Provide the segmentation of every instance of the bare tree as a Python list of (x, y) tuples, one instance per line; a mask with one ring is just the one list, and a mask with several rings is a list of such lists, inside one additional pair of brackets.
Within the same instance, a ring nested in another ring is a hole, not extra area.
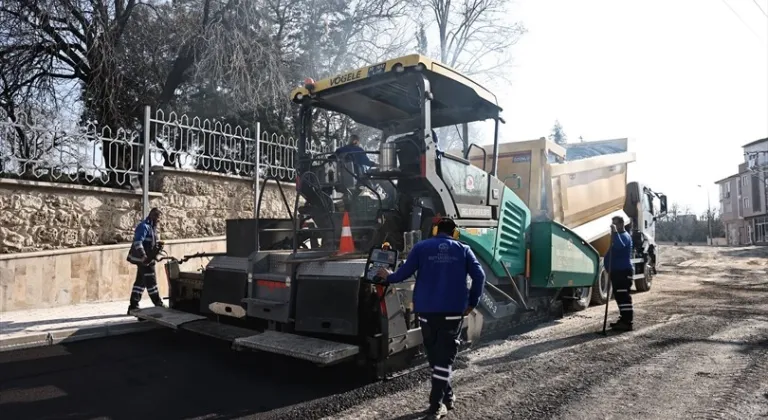
[(716, 209), (712, 209), (711, 214), (708, 210), (699, 216), (691, 212), (689, 207), (683, 207), (676, 203), (672, 203), (666, 216), (657, 222), (656, 229), (656, 241), (662, 241), (687, 242), (705, 242), (709, 233), (709, 222), (711, 217), (713, 237), (720, 237), (725, 236), (724, 226), (721, 215)]
[[(98, 121), (99, 126), (136, 128), (142, 105), (169, 106), (178, 98), (202, 91), (200, 85), (218, 93), (236, 110), (251, 109), (265, 102), (275, 105), (278, 92), (282, 94), (287, 84), (280, 70), (282, 63), (270, 40), (271, 22), (261, 11), (261, 3), (235, 0), (180, 0), (172, 3), (130, 0), (6, 0), (0, 6), (0, 25), (4, 30), (0, 53), (3, 62), (12, 58), (22, 76), (15, 79), (23, 86), (49, 86), (75, 80), (81, 87), (85, 112), (82, 119)], [(123, 168), (136, 163), (135, 150), (104, 145), (103, 149), (105, 164), (115, 168)]]
[[(375, 62), (402, 50), (411, 40), (411, 34), (397, 23), (405, 16), (406, 0), (253, 0), (177, 0), (170, 2), (155, 0), (4, 0), (0, 5), (0, 63), (3, 80), (0, 89), (0, 105), (11, 115), (33, 100), (33, 95), (57, 99), (64, 85), (75, 86), (84, 109), (81, 121), (97, 122), (100, 127), (139, 129), (143, 105), (199, 115), (204, 118), (247, 126), (257, 120), (273, 132), (289, 134), (294, 111), (285, 99), (290, 88), (305, 77), (323, 77), (354, 67)], [(103, 144), (104, 163), (112, 168), (136, 167), (142, 156), (138, 145)], [(188, 147), (182, 130), (163, 140), (165, 165), (173, 165), (178, 153)], [(356, 125), (349, 120), (335, 115), (330, 125), (334, 132), (330, 137), (340, 138)], [(205, 155), (221, 154), (220, 146), (206, 138), (198, 148)], [(246, 153), (244, 146), (239, 150), (226, 150), (225, 153)], [(151, 139), (159, 140), (162, 133), (151, 132)]]
[[(304, 77), (321, 78), (328, 77), (346, 70), (376, 63), (404, 51), (411, 40), (411, 35), (398, 24), (405, 15), (407, 3), (403, 0), (365, 0), (357, 2), (338, 2), (327, 0), (309, 0), (312, 6), (305, 19), (304, 31), (298, 44), (297, 68), (304, 73)], [(367, 129), (360, 127), (348, 117), (331, 112), (318, 110), (314, 116), (319, 127), (313, 140), (319, 145), (343, 142), (350, 131), (366, 130), (366, 136), (372, 136)]]
[(428, 54), (428, 49), (429, 49), (427, 36), (425, 27), (423, 23), (420, 23), (418, 29), (416, 33), (416, 49), (418, 53), (424, 55)]
[[(511, 20), (508, 8), (512, 0), (409, 0), (409, 4), (415, 9), (416, 21), (416, 49), (421, 53), (434, 58), (451, 67), (484, 83), (492, 79), (508, 80), (511, 57), (510, 49), (526, 31), (522, 24)], [(491, 134), (483, 132), (477, 124), (470, 124), (466, 132), (460, 127), (443, 127), (436, 130), (441, 148), (445, 150), (461, 150), (468, 147), (470, 143), (485, 143), (481, 138)], [(430, 49), (427, 40), (436, 40), (436, 46)]]
[(439, 50), (430, 53), (442, 62), (468, 75), (491, 74), (504, 77), (506, 72), (501, 70), (511, 61), (510, 47), (516, 44), (520, 38), (526, 31), (521, 23), (511, 21), (508, 10), (511, 0), (412, 0), (414, 5), (424, 16), (422, 22), (434, 20), (434, 26), (426, 24), (426, 28), (436, 30)]
[[(5, 28), (0, 55), (4, 61), (10, 59), (18, 72), (15, 87), (17, 91), (38, 91), (57, 98), (56, 88), (65, 83), (77, 82), (82, 90), (82, 98), (87, 112), (84, 118), (96, 120), (100, 125), (111, 127), (126, 126), (132, 116), (126, 115), (120, 107), (123, 90), (115, 88), (121, 86), (124, 78), (120, 71), (120, 41), (133, 11), (138, 3), (134, 0), (116, 0), (110, 4), (100, 0), (5, 0), (0, 5), (0, 27)], [(106, 143), (103, 148), (105, 163), (118, 168), (126, 167), (124, 146), (111, 147)], [(15, 111), (7, 105), (6, 111)]]

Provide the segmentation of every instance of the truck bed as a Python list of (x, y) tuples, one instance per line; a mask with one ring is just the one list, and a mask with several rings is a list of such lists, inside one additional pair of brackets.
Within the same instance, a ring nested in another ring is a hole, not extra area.
[[(628, 164), (635, 161), (635, 153), (628, 151), (628, 139), (622, 139), (594, 142), (578, 143), (564, 147), (542, 138), (537, 140), (505, 143), (499, 145), (498, 176), (530, 209), (534, 221), (552, 220), (572, 229), (617, 213), (623, 209), (626, 197), (627, 172)], [(482, 167), (482, 152), (473, 147), (469, 157), (473, 164)], [(493, 151), (491, 146), (486, 146), (487, 158), (486, 167), (490, 167)], [(594, 240), (601, 237), (589, 234)]]

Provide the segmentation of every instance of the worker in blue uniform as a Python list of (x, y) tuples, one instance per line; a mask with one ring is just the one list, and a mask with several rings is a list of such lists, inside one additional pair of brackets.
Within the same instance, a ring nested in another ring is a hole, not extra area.
[[(363, 186), (371, 190), (375, 190), (375, 186), (362, 176), (367, 172), (367, 167), (373, 167), (378, 165), (369, 159), (365, 150), (359, 145), (360, 139), (357, 134), (352, 134), (348, 144), (337, 149), (333, 154), (338, 158), (340, 162), (351, 162), (353, 167), (353, 174), (350, 174), (348, 169), (338, 168), (340, 180), (347, 179), (351, 181), (351, 175), (354, 175), (355, 180), (351, 185)], [(356, 194), (354, 191), (352, 194)]]
[(157, 226), (162, 212), (157, 208), (152, 208), (147, 217), (136, 226), (134, 235), (134, 239), (127, 258), (129, 262), (137, 266), (137, 271), (130, 298), (128, 314), (133, 310), (138, 309), (145, 287), (151, 300), (155, 306), (161, 307), (165, 306), (159, 294), (157, 283), (155, 265), (156, 261), (154, 257), (157, 252), (157, 247), (162, 244), (158, 239), (157, 230)]
[(378, 165), (369, 159), (364, 149), (359, 145), (360, 139), (357, 134), (351, 134), (349, 143), (347, 145), (337, 148), (334, 154), (345, 160), (351, 160), (355, 165), (355, 169), (358, 174), (360, 173), (360, 169), (364, 167), (373, 167)]
[(607, 267), (615, 298), (619, 311), (620, 317), (618, 321), (610, 324), (611, 328), (620, 331), (631, 331), (633, 328), (633, 305), (630, 290), (633, 283), (634, 267), (631, 261), (632, 257), (633, 242), (630, 234), (626, 231), (623, 218), (615, 216), (612, 220), (611, 231), (612, 238), (609, 250), (604, 259), (605, 263)]
[[(459, 241), (457, 228), (455, 222), (448, 218), (441, 218), (433, 229), (433, 237), (419, 242), (413, 247), (404, 264), (394, 273), (386, 269), (380, 269), (377, 275), (388, 283), (398, 283), (404, 281), (417, 272), (413, 295), (414, 311), (418, 317), (430, 366), (432, 368), (431, 389), (427, 419), (439, 419), (454, 407), (455, 397), (451, 384), (452, 366), (458, 352), (459, 338), (464, 318), (471, 313), (478, 303), (484, 286), (485, 273), (470, 247)], [(471, 287), (467, 286), (467, 274), (472, 279)]]

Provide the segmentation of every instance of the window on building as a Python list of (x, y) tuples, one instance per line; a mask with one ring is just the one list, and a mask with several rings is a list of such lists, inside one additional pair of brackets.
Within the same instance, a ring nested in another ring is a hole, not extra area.
[(754, 231), (755, 239), (755, 243), (763, 244), (764, 243), (768, 243), (768, 217), (762, 217), (755, 220), (755, 226)]
[(747, 167), (748, 169), (752, 169), (756, 166), (758, 162), (757, 161), (758, 154), (754, 152), (747, 152)]
[(720, 197), (721, 199), (725, 199), (730, 197), (730, 181), (727, 182), (723, 184), (720, 184)]
[(738, 195), (741, 195), (742, 193), (742, 182), (741, 178), (738, 178), (737, 181), (737, 191)]
[(757, 175), (753, 175), (751, 182), (752, 191), (750, 195), (755, 200), (752, 200), (752, 212), (759, 212), (761, 209), (761, 189), (760, 180)]
[(743, 197), (743, 209), (744, 209), (748, 210), (750, 207), (750, 202), (749, 197), (745, 197), (744, 199)]

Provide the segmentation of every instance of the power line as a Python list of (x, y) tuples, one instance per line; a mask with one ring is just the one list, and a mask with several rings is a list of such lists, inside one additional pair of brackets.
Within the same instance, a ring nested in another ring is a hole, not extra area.
[(756, 37), (762, 41), (762, 39), (742, 18), (727, 2), (726, 0), (721, 0), (741, 22), (749, 31), (753, 33)]
[(753, 0), (754, 3), (766, 17), (768, 17), (768, 13), (761, 7), (757, 1), (758, 0)]

